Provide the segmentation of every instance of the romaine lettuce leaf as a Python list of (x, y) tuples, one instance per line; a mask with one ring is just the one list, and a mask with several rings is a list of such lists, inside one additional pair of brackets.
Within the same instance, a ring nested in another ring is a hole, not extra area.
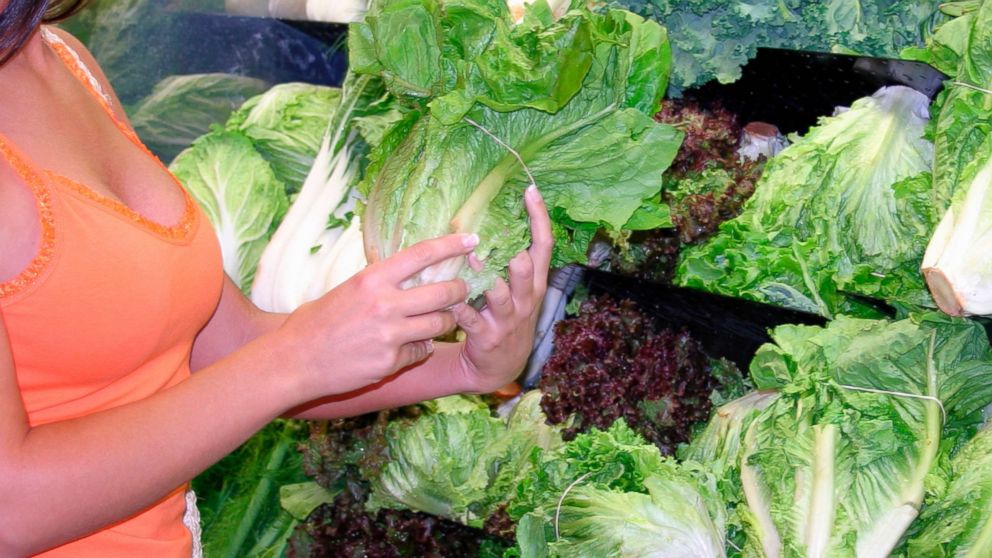
[(825, 327), (781, 326), (773, 332), (774, 343), (761, 348), (752, 362), (751, 373), (758, 388), (778, 391), (777, 397), (762, 406), (744, 405), (742, 413), (732, 413), (728, 427), (718, 422), (686, 455), (707, 460), (716, 475), (737, 474), (741, 483), (721, 481), (721, 495), (732, 507), (730, 523), (740, 520), (744, 528), (743, 556), (886, 557), (895, 548), (920, 509), (935, 477), (946, 476), (947, 455), (972, 433), (981, 420), (981, 411), (992, 399), (992, 389), (985, 380), (992, 371), (992, 353), (981, 325), (929, 312), (896, 322), (840, 317)]
[(840, 313), (877, 317), (877, 311), (861, 299), (867, 298), (916, 307), (933, 305), (919, 270), (925, 247), (940, 215), (947, 193), (931, 182), (929, 171), (934, 146), (922, 137), (927, 120), (927, 97), (909, 88), (894, 85), (853, 103), (849, 110), (825, 119), (768, 162), (751, 198), (746, 202), (742, 215), (721, 225), (719, 233), (703, 245), (688, 248), (682, 255), (676, 278), (680, 284), (831, 316)]
[(670, 54), (664, 28), (624, 11), (598, 13), (576, 6), (557, 22), (535, 16), (514, 27), (503, 1), (395, 1), (378, 2), (350, 35), (352, 71), (381, 76), (394, 95), (418, 107), (374, 153), (361, 187), (369, 195), (363, 218), (366, 248), (370, 261), (380, 260), (415, 242), (451, 232), (479, 233), (482, 241), (476, 252), (487, 264), (482, 274), (463, 267), (461, 259), (440, 264), (413, 281), (426, 282), (460, 275), (469, 282), (473, 295), (483, 292), (512, 256), (528, 244), (529, 232), (521, 192), (533, 179), (559, 220), (562, 250), (556, 252), (556, 262), (575, 261), (575, 232), (590, 224), (617, 234), (644, 203), (661, 190), (661, 173), (670, 165), (682, 135), (672, 127), (654, 122), (651, 117), (665, 88)]
[(907, 556), (923, 558), (978, 558), (992, 555), (992, 429), (985, 428), (958, 451), (951, 461), (951, 479), (946, 491), (942, 493), (937, 501), (926, 508), (920, 517), (920, 529), (908, 543)]

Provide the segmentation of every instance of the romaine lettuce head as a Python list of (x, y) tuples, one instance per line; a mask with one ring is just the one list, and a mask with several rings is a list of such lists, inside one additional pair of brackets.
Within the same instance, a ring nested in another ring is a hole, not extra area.
[(669, 166), (681, 141), (681, 132), (651, 119), (666, 85), (670, 54), (664, 28), (619, 9), (598, 13), (577, 6), (560, 19), (541, 18), (538, 4), (532, 5), (522, 24), (514, 26), (504, 2), (479, 0), (443, 1), (394, 1), (378, 2), (350, 35), (351, 69), (381, 76), (394, 95), (420, 108), (395, 127), (374, 153), (361, 187), (368, 194), (363, 219), (367, 255), (373, 263), (419, 241), (452, 232), (478, 233), (482, 241), (476, 252), (487, 266), (481, 274), (463, 267), (462, 259), (442, 263), (410, 281), (415, 284), (461, 276), (468, 281), (473, 295), (480, 294), (530, 240), (522, 199), (523, 190), (533, 181), (542, 192), (557, 223), (556, 263), (562, 264), (584, 255), (591, 235), (585, 234), (588, 225), (617, 234), (641, 205), (661, 189), (661, 173)]
[(719, 233), (705, 244), (687, 249), (681, 257), (676, 279), (680, 284), (830, 316), (843, 313), (872, 317), (879, 313), (862, 298), (877, 299), (905, 306), (917, 307), (933, 305), (919, 270), (925, 247), (950, 194), (938, 190), (928, 175), (934, 146), (922, 136), (928, 120), (928, 97), (904, 86), (882, 87), (875, 95), (855, 101), (848, 110), (826, 119), (769, 161), (741, 216), (722, 224)]
[(681, 463), (661, 455), (659, 450), (628, 427), (621, 419), (604, 432), (596, 429), (580, 435), (557, 450), (532, 456), (537, 464), (519, 486), (507, 509), (510, 517), (519, 521), (516, 533), (519, 555), (525, 558), (545, 557), (664, 556), (695, 557), (724, 557), (724, 525), (725, 505), (717, 494), (716, 479), (708, 470), (691, 461)]
[(934, 479), (943, 476), (948, 454), (974, 431), (981, 418), (981, 409), (992, 400), (992, 390), (985, 379), (992, 370), (992, 353), (981, 325), (932, 313), (894, 322), (840, 317), (825, 327), (781, 326), (772, 333), (775, 343), (758, 350), (750, 371), (758, 388), (778, 390), (778, 396), (741, 428), (738, 443), (702, 444), (729, 454), (709, 461), (719, 469), (736, 460), (741, 484), (722, 482), (723, 495), (744, 527), (744, 556), (888, 557), (916, 516)]
[(249, 292), (262, 251), (287, 210), (288, 201), (284, 185), (276, 176), (269, 164), (255, 149), (251, 140), (237, 132), (215, 131), (196, 140), (191, 147), (180, 153), (170, 166), (170, 170), (186, 188), (208, 216), (220, 243), (225, 272), (242, 291)]
[(958, 193), (930, 240), (921, 267), (933, 297), (940, 309), (949, 314), (957, 316), (967, 315), (992, 316), (992, 258), (988, 252), (992, 247), (992, 150), (992, 136), (988, 136), (973, 161), (962, 169), (960, 176), (965, 186)]
[(937, 501), (924, 509), (919, 522), (921, 527), (908, 543), (907, 556), (923, 558), (978, 558), (992, 555), (992, 429), (985, 428), (958, 451), (951, 461), (951, 479), (946, 491), (942, 493)]
[(540, 407), (540, 394), (535, 391), (524, 395), (506, 420), (494, 417), (486, 407), (446, 404), (410, 423), (393, 422), (386, 433), (388, 461), (384, 467), (370, 478), (372, 492), (367, 505), (370, 510), (385, 508), (421, 511), (457, 521), (471, 526), (480, 527), (496, 508), (506, 501), (521, 478), (531, 470), (530, 457), (532, 452), (556, 448), (562, 443), (558, 432), (547, 424)]
[(264, 93), (248, 100), (227, 122), (227, 129), (241, 132), (254, 141), (259, 152), (270, 162), (276, 175), (286, 186), (288, 194), (297, 192), (302, 186), (313, 163), (341, 95), (339, 88), (296, 82), (277, 84)]
[(953, 78), (946, 87), (934, 132), (935, 151), (934, 182), (940, 190), (947, 190), (953, 201), (930, 241), (922, 267), (932, 294), (941, 310), (953, 315), (992, 315), (992, 266), (985, 256), (989, 239), (989, 193), (992, 153), (992, 109), (988, 92), (992, 85), (992, 2), (970, 4), (977, 11), (970, 11), (944, 26), (955, 26), (945, 37), (942, 48), (932, 47), (937, 54), (951, 52), (958, 56)]

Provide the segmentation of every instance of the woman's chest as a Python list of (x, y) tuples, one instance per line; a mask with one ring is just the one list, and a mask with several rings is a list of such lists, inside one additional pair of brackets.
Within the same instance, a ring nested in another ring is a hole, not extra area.
[(96, 194), (119, 202), (154, 222), (167, 226), (177, 223), (185, 211), (183, 194), (167, 170), (140, 142), (123, 122), (116, 120), (113, 110), (83, 88), (72, 75), (52, 76), (49, 82), (33, 84), (31, 80), (25, 80), (22, 91), (5, 107), (0, 109), (0, 132), (23, 153), (33, 166), (85, 186)]

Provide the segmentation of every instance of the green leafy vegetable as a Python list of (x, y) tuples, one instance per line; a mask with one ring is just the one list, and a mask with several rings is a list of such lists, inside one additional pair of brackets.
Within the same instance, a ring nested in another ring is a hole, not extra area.
[[(992, 109), (987, 92), (992, 86), (992, 4), (981, 2), (941, 26), (928, 44), (929, 52), (925, 55), (916, 57), (928, 62), (953, 78), (945, 83), (945, 90), (936, 102), (935, 123), (933, 127), (934, 155), (933, 172), (936, 192), (940, 193), (941, 208), (945, 208), (958, 186), (967, 182), (961, 175), (968, 163), (976, 157), (980, 147), (992, 129)], [(950, 5), (966, 4), (959, 2)]]
[(922, 265), (923, 272), (935, 301), (944, 312), (953, 315), (992, 315), (992, 277), (990, 273), (987, 247), (992, 240), (989, 235), (992, 221), (989, 217), (989, 211), (992, 204), (992, 141), (987, 137), (972, 162), (964, 167), (958, 178), (963, 181), (964, 187), (945, 214), (929, 243)]
[(593, 430), (576, 438), (556, 451), (533, 455), (532, 459), (539, 462), (519, 486), (508, 509), (510, 516), (519, 519), (517, 534), (519, 555), (525, 558), (538, 557), (669, 556), (724, 557), (723, 505), (716, 493), (714, 478), (694, 463), (676, 463), (673, 459), (662, 457), (658, 450), (619, 420), (606, 431)]
[(522, 190), (534, 180), (557, 218), (556, 234), (561, 240), (556, 262), (574, 261), (585, 253), (576, 246), (588, 241), (587, 224), (616, 234), (661, 187), (660, 176), (675, 155), (682, 134), (651, 119), (665, 87), (670, 56), (665, 31), (656, 24), (617, 9), (598, 14), (576, 6), (558, 21), (540, 17), (539, 8), (532, 6), (521, 24), (513, 26), (505, 3), (481, 0), (408, 2), (396, 0), (377, 3), (349, 36), (352, 71), (380, 76), (394, 95), (417, 108), (375, 150), (362, 186), (369, 199), (363, 215), (366, 253), (373, 262), (421, 240), (451, 232), (478, 233), (483, 241), (475, 252), (488, 264), (481, 274), (463, 268), (461, 259), (446, 262), (426, 271), (412, 282), (428, 282), (461, 274), (476, 295), (486, 288), (513, 255), (528, 244), (529, 231), (522, 203)]
[(947, 489), (936, 502), (925, 509), (920, 518), (921, 529), (908, 543), (908, 556), (923, 558), (976, 558), (992, 555), (992, 431), (986, 428), (966, 444), (951, 460), (951, 479)]
[(294, 82), (276, 85), (265, 92), (248, 100), (227, 122), (227, 128), (241, 132), (253, 140), (258, 150), (270, 163), (277, 176), (286, 186), (289, 193), (295, 193), (301, 188), (309, 172), (328, 127), (330, 119), (340, 100), (341, 90), (337, 88)]
[(933, 477), (942, 475), (948, 453), (971, 433), (981, 419), (981, 410), (992, 398), (992, 391), (985, 380), (992, 369), (992, 353), (983, 329), (974, 323), (930, 313), (895, 322), (839, 317), (826, 327), (781, 326), (772, 333), (775, 344), (761, 348), (752, 362), (751, 375), (758, 389), (778, 391), (776, 395), (748, 397), (727, 409), (685, 453), (688, 458), (705, 460), (721, 480), (721, 495), (732, 507), (730, 525), (743, 525), (743, 556), (888, 556), (918, 513)]
[(894, 85), (853, 103), (849, 110), (825, 119), (768, 162), (754, 192), (740, 216), (721, 225), (719, 233), (705, 244), (684, 250), (677, 274), (679, 284), (832, 316), (839, 313), (867, 316), (879, 315), (862, 297), (913, 306), (933, 305), (918, 268), (947, 194), (930, 181), (931, 143), (922, 137), (927, 118), (928, 98), (912, 89)]
[(382, 129), (389, 127), (398, 116), (393, 106), (385, 96), (381, 82), (371, 77), (349, 74), (342, 88), (342, 98), (328, 115), (326, 130), (321, 132), (319, 147), (297, 196), (261, 256), (252, 290), (252, 301), (264, 311), (291, 312), (304, 303), (318, 298), (366, 266), (361, 230), (361, 220), (355, 213), (357, 200), (354, 185), (362, 169), (363, 156), (369, 148), (369, 139), (362, 137), (360, 131), (365, 130), (374, 138), (381, 139)]
[(672, 42), (673, 54), (672, 85), (675, 92), (715, 80), (726, 84), (741, 77), (741, 69), (760, 47), (782, 48), (798, 50), (855, 52), (869, 56), (896, 57), (904, 47), (921, 47), (932, 24), (939, 2), (935, 0), (904, 2), (893, 0), (830, 0), (819, 2), (796, 0), (751, 0), (747, 2), (726, 2), (718, 0), (619, 0), (618, 4), (658, 21), (668, 28)]
[(287, 545), (287, 541), (298, 521), (280, 506), (280, 486), (304, 481), (301, 459), (294, 446), (304, 438), (305, 432), (297, 421), (279, 420), (269, 425), (250, 439), (237, 450), (196, 478), (193, 483), (201, 516), (202, 540), (205, 555), (218, 558), (257, 558), (281, 556)]
[(427, 414), (410, 423), (393, 422), (386, 431), (387, 461), (382, 469), (369, 475), (372, 489), (368, 507), (373, 511), (383, 508), (406, 509), (425, 512), (480, 528), (486, 519), (498, 506), (506, 501), (521, 477), (527, 473), (530, 453), (536, 449), (551, 449), (561, 444), (560, 434), (548, 425), (540, 408), (540, 393), (531, 391), (521, 399), (506, 420), (493, 416), (485, 405)]
[(195, 139), (209, 132), (211, 127), (225, 123), (230, 115), (248, 99), (265, 91), (268, 87), (267, 83), (258, 79), (231, 74), (210, 73), (170, 76), (157, 83), (151, 93), (134, 106), (127, 109), (131, 123), (142, 142), (166, 164), (170, 163), (180, 151), (190, 146)]
[(283, 183), (279, 181), (266, 161), (254, 148), (250, 139), (238, 133), (217, 131), (200, 138), (189, 148), (176, 157), (170, 168), (206, 213), (217, 234), (220, 243), (225, 272), (245, 293), (250, 290), (258, 262), (273, 232), (286, 212), (288, 201)]
[(990, 222), (988, 216), (992, 145), (988, 138), (992, 130), (992, 96), (988, 93), (992, 85), (992, 3), (953, 3), (970, 8), (938, 29), (926, 52), (918, 53), (919, 57), (936, 65), (952, 76), (941, 98), (933, 131), (935, 147), (934, 172), (935, 191), (943, 193), (942, 201), (952, 200), (930, 242), (922, 265), (931, 293), (940, 308), (951, 315), (992, 315), (992, 291), (989, 287), (988, 261), (985, 256)]

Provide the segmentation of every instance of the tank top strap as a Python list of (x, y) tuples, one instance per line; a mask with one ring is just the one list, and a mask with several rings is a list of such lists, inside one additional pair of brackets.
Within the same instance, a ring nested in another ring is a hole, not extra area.
[(0, 158), (8, 163), (14, 170), (19, 177), (33, 189), (38, 185), (40, 187), (44, 182), (44, 177), (42, 172), (23, 154), (0, 132)]
[(76, 76), (98, 99), (109, 110), (112, 106), (112, 99), (102, 86), (93, 73), (82, 60), (77, 52), (60, 37), (45, 26), (41, 26), (40, 31), (43, 39), (62, 59), (65, 64)]
[(60, 37), (45, 26), (40, 27), (42, 39), (59, 57), (67, 68), (98, 102), (115, 125), (129, 140), (150, 156), (154, 156), (127, 123), (114, 111), (112, 98), (96, 78), (92, 71), (88, 68), (76, 51)]

